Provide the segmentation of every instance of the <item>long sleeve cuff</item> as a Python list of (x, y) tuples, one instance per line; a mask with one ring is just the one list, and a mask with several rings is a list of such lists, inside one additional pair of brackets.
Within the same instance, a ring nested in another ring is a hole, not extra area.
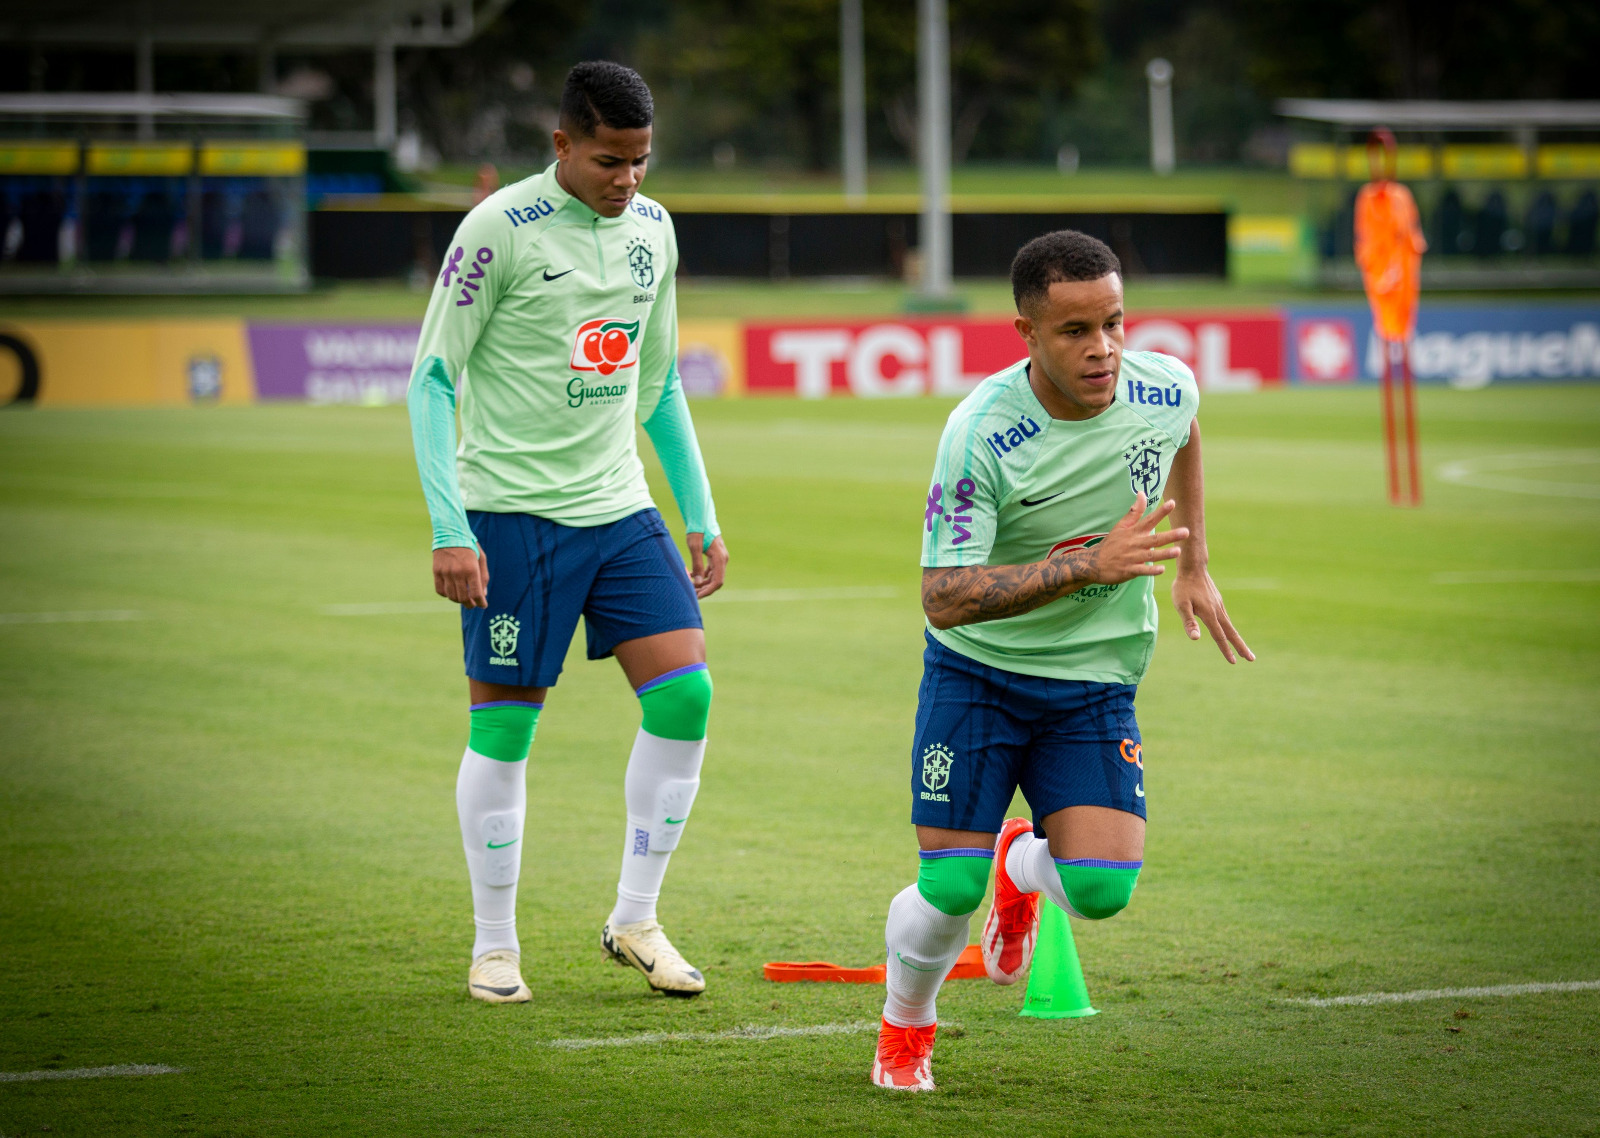
[(432, 525), (434, 549), (450, 547), (478, 548), (467, 519), (460, 493), (455, 454), (456, 447), (455, 392), (444, 361), (436, 356), (427, 356), (412, 377), (407, 396), (416, 461)]
[(673, 496), (683, 517), (687, 533), (703, 533), (706, 546), (720, 533), (706, 471), (686, 399), (674, 367), (669, 374), (666, 387), (654, 412), (643, 424), (660, 460)]

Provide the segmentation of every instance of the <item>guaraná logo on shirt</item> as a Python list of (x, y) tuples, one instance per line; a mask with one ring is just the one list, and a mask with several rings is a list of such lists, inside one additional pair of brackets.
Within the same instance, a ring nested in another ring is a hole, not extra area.
[(570, 367), (576, 372), (597, 372), (603, 376), (609, 376), (616, 372), (636, 365), (641, 325), (639, 320), (628, 321), (613, 319), (588, 319), (576, 329)]

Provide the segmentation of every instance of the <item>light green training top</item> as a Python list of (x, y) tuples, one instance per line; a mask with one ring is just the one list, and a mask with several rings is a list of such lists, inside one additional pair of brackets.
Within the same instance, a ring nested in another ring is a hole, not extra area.
[[(544, 172), (498, 191), (470, 211), (458, 229), (432, 295), (419, 340), (409, 396), (419, 469), (434, 528), (434, 546), (475, 546), (463, 510), (532, 514), (575, 527), (607, 524), (652, 505), (636, 443), (635, 415), (652, 438), (689, 531), (716, 537), (716, 515), (676, 369), (677, 341), (675, 286), (678, 252), (671, 216), (657, 202), (638, 194), (619, 218), (604, 218), (560, 187), (553, 163)], [(461, 432), (456, 445), (454, 406), (459, 386)]]
[[(1187, 444), (1200, 399), (1192, 372), (1177, 359), (1157, 352), (1129, 352), (1123, 355), (1115, 401), (1102, 413), (1085, 421), (1052, 420), (1030, 388), (1027, 359), (982, 381), (951, 413), (940, 443), (924, 519), (923, 567), (1036, 563), (1056, 551), (1097, 544), (1143, 492), (1152, 506), (1160, 501), (1177, 449)], [(1118, 585), (1091, 585), (1022, 615), (929, 633), (951, 650), (1005, 671), (1063, 679), (1138, 684), (1149, 665), (1159, 624), (1151, 577), (1140, 577)]]

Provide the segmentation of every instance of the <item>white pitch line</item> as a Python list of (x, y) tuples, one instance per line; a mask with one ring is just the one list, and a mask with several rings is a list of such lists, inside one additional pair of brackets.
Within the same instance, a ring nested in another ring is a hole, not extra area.
[(59, 1070), (40, 1070), (25, 1072), (0, 1072), (0, 1082), (26, 1082), (56, 1080), (137, 1077), (181, 1073), (183, 1068), (161, 1065), (139, 1064)]
[(792, 1027), (752, 1025), (715, 1032), (693, 1032), (689, 1033), (655, 1032), (628, 1036), (582, 1039), (559, 1039), (548, 1041), (548, 1046), (556, 1049), (573, 1050), (680, 1042), (761, 1041), (776, 1038), (838, 1035), (859, 1033), (873, 1029), (876, 1025), (867, 1021)]
[(101, 611), (56, 612), (28, 612), (0, 613), (0, 624), (34, 624), (112, 622), (135, 621), (144, 619), (144, 614), (135, 610), (105, 610)]
[(1437, 469), (1437, 475), (1442, 480), (1460, 485), (1498, 490), (1506, 492), (1569, 498), (1593, 499), (1600, 498), (1600, 484), (1586, 483), (1565, 483), (1544, 479), (1532, 479), (1506, 475), (1501, 472), (1539, 467), (1577, 466), (1600, 463), (1600, 451), (1581, 450), (1498, 455), (1447, 463)]
[(1455, 585), (1485, 584), (1544, 583), (1591, 583), (1600, 582), (1600, 570), (1590, 569), (1516, 569), (1510, 570), (1490, 570), (1435, 573), (1432, 578), (1433, 583)]
[(1496, 986), (1434, 989), (1395, 993), (1384, 992), (1328, 998), (1290, 998), (1283, 1002), (1317, 1007), (1360, 1006), (1424, 1001), (1428, 1000), (1485, 997), (1505, 997), (1540, 993), (1600, 990), (1600, 981), (1561, 982), (1513, 984)]
[(724, 589), (706, 599), (705, 603), (775, 602), (789, 602), (843, 600), (891, 599), (899, 595), (899, 590), (891, 586), (859, 586), (855, 587), (840, 587), (773, 589)]

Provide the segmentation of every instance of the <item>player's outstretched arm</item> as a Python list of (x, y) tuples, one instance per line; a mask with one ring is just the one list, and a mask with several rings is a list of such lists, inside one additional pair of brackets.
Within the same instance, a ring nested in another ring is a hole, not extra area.
[(1189, 536), (1180, 545), (1177, 570), (1172, 591), (1173, 602), (1183, 620), (1186, 633), (1191, 640), (1200, 640), (1200, 624), (1204, 623), (1226, 660), (1234, 664), (1238, 656), (1254, 662), (1255, 656), (1231, 622), (1219, 591), (1209, 573), (1204, 517), (1203, 478), (1199, 424), (1196, 419), (1192, 424), (1188, 444), (1178, 450), (1168, 481), (1168, 489), (1175, 507), (1172, 516), (1174, 527), (1186, 530)]
[(1145, 515), (1146, 499), (1141, 493), (1131, 508), (1098, 545), (1070, 550), (1039, 562), (1013, 565), (924, 568), (922, 587), (923, 608), (931, 625), (941, 629), (1001, 619), (1025, 613), (1092, 584), (1118, 584), (1136, 577), (1161, 575), (1165, 568), (1152, 562), (1176, 559), (1179, 551), (1172, 545), (1189, 536), (1182, 528), (1157, 534), (1154, 528), (1172, 512), (1175, 504), (1167, 502)]

